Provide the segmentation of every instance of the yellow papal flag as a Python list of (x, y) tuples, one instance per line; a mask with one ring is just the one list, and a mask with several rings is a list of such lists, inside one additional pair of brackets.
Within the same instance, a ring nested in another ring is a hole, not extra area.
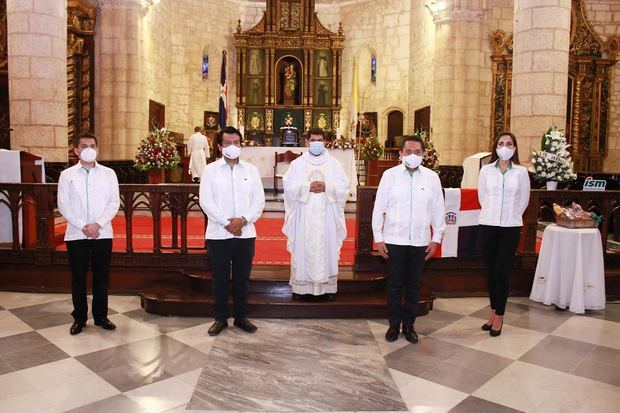
[(358, 86), (358, 59), (354, 59), (353, 77), (352, 88), (352, 97), (350, 121), (351, 125), (351, 136), (355, 136), (356, 132), (356, 127), (358, 120), (358, 107), (359, 103)]

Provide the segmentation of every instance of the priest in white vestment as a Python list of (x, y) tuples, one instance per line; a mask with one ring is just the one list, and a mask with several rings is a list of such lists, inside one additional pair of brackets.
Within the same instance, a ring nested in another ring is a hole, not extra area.
[(329, 154), (324, 145), (324, 133), (322, 129), (310, 129), (307, 140), (310, 150), (293, 161), (283, 178), (285, 209), (285, 220), (283, 231), (288, 239), (287, 248), (291, 255), (291, 274), (290, 283), (294, 294), (326, 295), (330, 299), (337, 291), (338, 261), (342, 244), (346, 236), (346, 228), (344, 209), (349, 189), (349, 180), (341, 163)]
[(202, 175), (202, 173), (207, 164), (207, 160), (210, 156), (210, 152), (208, 138), (201, 133), (201, 128), (196, 126), (194, 134), (190, 136), (187, 146), (188, 153), (190, 154), (189, 171), (193, 181), (199, 180)]

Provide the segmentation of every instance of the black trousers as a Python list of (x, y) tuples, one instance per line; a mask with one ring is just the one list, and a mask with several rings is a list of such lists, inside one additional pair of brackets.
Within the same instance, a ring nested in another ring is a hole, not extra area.
[[(406, 246), (390, 244), (386, 244), (388, 251), (388, 285), (387, 289), (388, 313), (389, 324), (392, 326), (400, 326), (401, 321), (405, 326), (412, 326), (415, 321), (420, 294), (421, 279), (424, 267), (425, 247)], [(404, 304), (403, 301), (403, 287), (404, 289)]]
[(109, 275), (112, 247), (112, 239), (89, 239), (70, 241), (66, 242), (72, 278), (72, 297), (74, 309), (72, 315), (75, 321), (79, 323), (85, 323), (87, 319), (88, 308), (87, 299), (86, 279), (89, 262), (92, 263), (93, 282), (92, 287), (93, 296), (92, 309), (93, 319), (98, 320), (107, 318), (108, 310), (108, 297)]
[(207, 239), (207, 248), (213, 275), (212, 289), (214, 300), (214, 318), (218, 321), (224, 321), (229, 317), (227, 299), (229, 282), (232, 277), (232, 289), (234, 305), (234, 319), (246, 319), (248, 311), (247, 300), (250, 276), (255, 247), (255, 238), (232, 238), (224, 240)]
[(495, 310), (496, 314), (502, 316), (504, 315), (507, 300), (509, 292), (509, 279), (513, 264), (515, 253), (520, 240), (521, 231), (521, 227), (505, 227), (480, 225), (480, 229), (482, 252), (484, 258), (487, 275), (487, 287), (489, 295), (491, 308)]

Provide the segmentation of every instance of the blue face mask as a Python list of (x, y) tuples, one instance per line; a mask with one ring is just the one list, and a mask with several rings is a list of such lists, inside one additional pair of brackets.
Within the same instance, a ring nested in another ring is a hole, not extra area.
[(314, 155), (317, 156), (321, 154), (324, 150), (324, 143), (321, 141), (313, 141), (309, 143), (309, 152)]

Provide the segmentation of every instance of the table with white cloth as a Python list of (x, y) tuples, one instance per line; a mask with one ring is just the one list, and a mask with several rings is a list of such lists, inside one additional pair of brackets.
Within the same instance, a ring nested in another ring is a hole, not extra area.
[(570, 229), (553, 224), (549, 224), (543, 232), (542, 243), (532, 287), (530, 299), (548, 305), (553, 304), (562, 309), (568, 308), (571, 312), (582, 314), (587, 310), (600, 310), (605, 308), (605, 290), (604, 267), (601, 234), (597, 228)]
[[(273, 189), (274, 165), (276, 153), (283, 153), (289, 150), (295, 153), (302, 153), (307, 151), (308, 147), (242, 147), (241, 159), (257, 167), (261, 176), (264, 188)], [(349, 200), (356, 200), (357, 176), (357, 172), (355, 160), (355, 153), (353, 149), (330, 149), (329, 153), (343, 165), (346, 174), (350, 181)], [(279, 164), (278, 168), (278, 173), (284, 173), (288, 167), (288, 164)]]

